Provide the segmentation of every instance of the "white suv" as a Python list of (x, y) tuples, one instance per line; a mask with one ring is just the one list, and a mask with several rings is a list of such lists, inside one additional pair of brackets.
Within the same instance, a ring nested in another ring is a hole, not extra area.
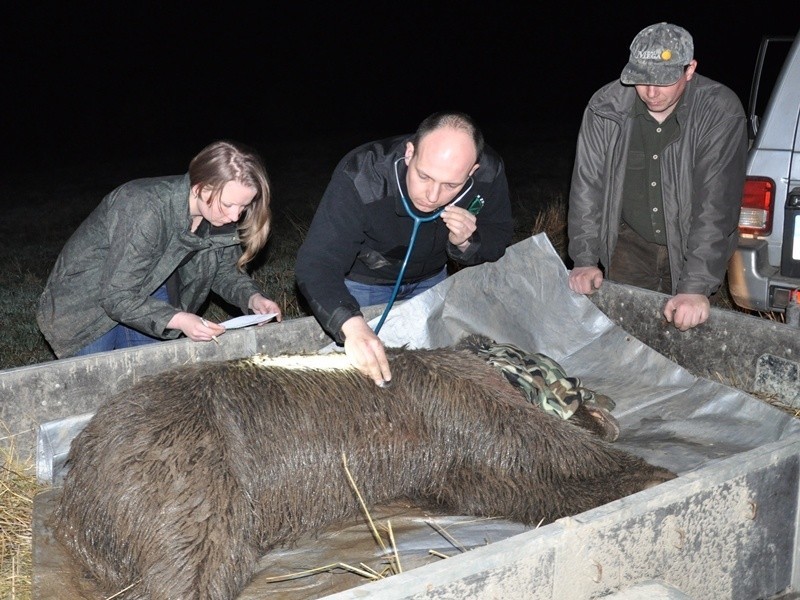
[(768, 312), (784, 312), (790, 301), (800, 302), (800, 293), (795, 293), (800, 287), (800, 33), (796, 38), (767, 37), (762, 41), (753, 82), (748, 110), (748, 121), (752, 141), (748, 156), (747, 172), (739, 223), (739, 244), (729, 264), (728, 280), (731, 296), (736, 304), (747, 309)]

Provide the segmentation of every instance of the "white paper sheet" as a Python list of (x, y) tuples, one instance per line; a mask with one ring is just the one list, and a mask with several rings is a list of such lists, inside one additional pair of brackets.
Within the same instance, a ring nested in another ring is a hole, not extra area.
[(259, 314), (245, 315), (233, 318), (219, 324), (227, 329), (236, 329), (258, 324), (268, 321), (276, 317), (279, 313), (270, 313), (266, 314)]

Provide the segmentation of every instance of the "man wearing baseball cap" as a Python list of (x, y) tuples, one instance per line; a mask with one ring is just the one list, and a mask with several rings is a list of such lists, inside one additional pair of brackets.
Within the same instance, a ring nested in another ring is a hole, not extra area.
[(604, 278), (669, 294), (663, 310), (664, 317), (682, 331), (704, 323), (710, 315), (710, 297), (721, 287), (729, 258), (736, 247), (738, 219), (746, 165), (747, 143), (745, 115), (740, 100), (730, 88), (698, 74), (692, 37), (684, 28), (668, 23), (657, 23), (638, 32), (630, 47), (630, 57), (619, 78), (596, 91), (586, 107), (579, 133), (569, 199), (569, 254), (573, 264), (568, 283), (573, 291), (587, 295), (599, 288)]

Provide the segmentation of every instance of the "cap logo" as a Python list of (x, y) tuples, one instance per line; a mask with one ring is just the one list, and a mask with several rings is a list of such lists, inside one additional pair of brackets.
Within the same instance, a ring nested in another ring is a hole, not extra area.
[(656, 50), (640, 50), (635, 53), (635, 57), (640, 60), (656, 60), (662, 58), (662, 53)]
[(638, 51), (635, 55), (637, 59), (642, 60), (656, 60), (669, 61), (673, 55), (670, 49), (666, 49), (659, 52), (658, 50), (646, 50)]

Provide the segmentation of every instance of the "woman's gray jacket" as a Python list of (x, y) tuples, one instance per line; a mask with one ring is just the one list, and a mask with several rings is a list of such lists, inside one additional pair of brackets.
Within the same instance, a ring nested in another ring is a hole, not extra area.
[[(125, 184), (109, 193), (73, 234), (62, 249), (40, 298), (37, 313), (38, 325), (58, 358), (72, 355), (120, 323), (156, 338), (167, 339), (177, 338), (182, 331), (165, 328), (173, 316), (180, 311), (196, 313), (212, 290), (225, 300), (247, 312), (249, 297), (261, 291), (250, 277), (235, 268), (242, 251), (235, 225), (224, 232), (202, 237), (190, 232), (189, 192), (189, 174), (162, 178), (139, 179)], [(180, 282), (175, 306), (149, 296), (177, 270)]]
[[(737, 243), (737, 230), (746, 166), (747, 143), (745, 115), (739, 100), (731, 89), (696, 73), (689, 82), (675, 110), (681, 133), (679, 138), (665, 148), (661, 161), (662, 187), (667, 243), (674, 292), (710, 295), (718, 289), (724, 278), (728, 261)], [(575, 267), (598, 266), (598, 262), (607, 268), (616, 244), (622, 208), (622, 193), (632, 121), (631, 109), (636, 98), (635, 88), (615, 81), (596, 91), (585, 109), (577, 145), (569, 199), (569, 254)]]

